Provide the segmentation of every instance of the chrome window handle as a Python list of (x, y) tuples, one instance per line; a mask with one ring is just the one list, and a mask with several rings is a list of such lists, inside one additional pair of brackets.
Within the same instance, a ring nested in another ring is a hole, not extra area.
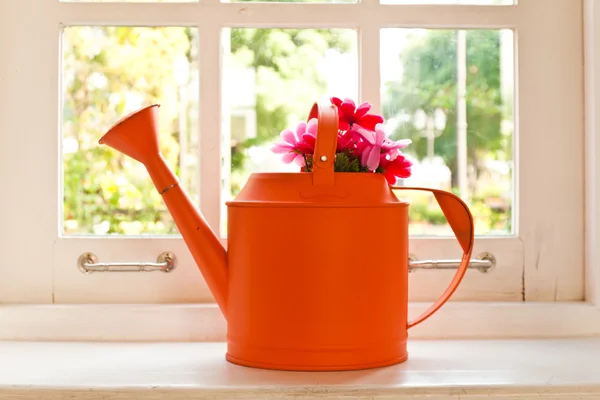
[[(156, 271), (171, 272), (176, 266), (177, 260), (174, 253), (170, 252), (164, 252), (158, 255), (156, 262), (100, 262), (97, 256), (89, 251), (81, 255), (78, 259), (77, 265), (80, 271), (84, 273), (99, 272), (151, 272)], [(419, 269), (426, 270), (433, 270), (456, 269), (460, 264), (460, 260), (417, 260), (414, 255), (409, 255), (409, 273)], [(487, 273), (495, 266), (496, 260), (492, 253), (481, 253), (477, 258), (471, 260), (469, 264), (469, 268), (478, 270), (483, 273)]]
[(171, 272), (176, 266), (176, 258), (173, 252), (164, 252), (158, 255), (156, 262), (119, 262), (111, 263), (98, 261), (98, 257), (94, 254), (89, 252), (85, 252), (79, 257), (77, 264), (80, 271), (87, 274), (93, 272), (149, 272), (156, 271)]

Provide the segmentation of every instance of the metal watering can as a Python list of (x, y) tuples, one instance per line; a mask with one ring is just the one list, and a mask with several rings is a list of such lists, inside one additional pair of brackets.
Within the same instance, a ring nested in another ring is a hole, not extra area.
[[(99, 141), (143, 163), (165, 203), (227, 322), (227, 360), (235, 364), (268, 369), (315, 371), (365, 369), (401, 363), (407, 359), (407, 331), (432, 315), (452, 296), (467, 270), (474, 243), (473, 218), (467, 205), (454, 194), (441, 190), (390, 186), (382, 174), (333, 172), (338, 128), (338, 114), (335, 106), (315, 103), (308, 118), (318, 118), (313, 171), (293, 173), (253, 173), (236, 198), (228, 204), (228, 246), (227, 251), (183, 189), (160, 153), (157, 133), (158, 105), (146, 107), (120, 120)], [(428, 191), (433, 193), (463, 250), (461, 263), (447, 290), (425, 313), (408, 323), (408, 203), (399, 200), (391, 189)], [(369, 238), (366, 232), (377, 232)]]

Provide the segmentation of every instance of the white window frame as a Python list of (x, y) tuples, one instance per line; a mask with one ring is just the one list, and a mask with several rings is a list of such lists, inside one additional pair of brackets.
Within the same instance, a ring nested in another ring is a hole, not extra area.
[[(115, 24), (130, 25), (200, 25), (202, 132), (216, 132), (201, 137), (201, 171), (209, 171), (221, 163), (219, 94), (219, 42), (208, 37), (219, 37), (220, 21), (230, 26), (290, 26), (357, 27), (347, 21), (361, 21), (361, 43), (378, 43), (360, 47), (361, 97), (380, 109), (378, 25), (436, 28), (517, 27), (520, 38), (520, 104), (535, 101), (534, 88), (543, 91), (532, 69), (538, 66), (533, 60), (550, 55), (548, 48), (532, 45), (542, 28), (564, 55), (582, 56), (583, 50), (562, 38), (577, 36), (576, 13), (547, 10), (547, 0), (520, 0), (519, 7), (439, 6), (403, 6), (402, 13), (390, 11), (401, 6), (382, 6), (371, 0), (358, 5), (336, 4), (219, 4), (217, 0), (207, 0), (200, 4), (144, 4), (140, 13), (140, 4), (60, 3), (56, 0), (36, 0), (35, 10), (22, 0), (0, 1), (0, 84), (0, 171), (6, 191), (0, 203), (0, 250), (7, 256), (0, 269), (0, 314), (0, 339), (155, 340), (224, 340), (225, 323), (179, 238), (137, 239), (57, 238), (57, 215), (61, 202), (56, 165), (59, 161), (60, 109), (58, 80), (61, 21), (69, 25)], [(455, 297), (432, 318), (411, 331), (411, 337), (467, 337), (556, 336), (600, 334), (600, 271), (597, 263), (600, 258), (596, 234), (600, 224), (600, 214), (596, 209), (600, 193), (595, 181), (600, 175), (596, 160), (600, 152), (599, 129), (593, 115), (600, 111), (600, 83), (596, 82), (596, 71), (600, 72), (597, 48), (600, 52), (600, 7), (595, 0), (584, 0), (585, 30), (586, 138), (585, 233), (574, 212), (556, 212), (554, 206), (583, 205), (583, 165), (569, 164), (575, 178), (557, 173), (553, 187), (536, 184), (535, 168), (520, 175), (519, 193), (545, 193), (547, 204), (527, 207), (528, 214), (517, 216), (523, 228), (516, 239), (478, 238), (474, 255), (485, 250), (510, 256), (497, 266), (496, 275), (468, 273)], [(168, 276), (95, 274), (93, 284), (73, 266), (80, 252), (93, 251), (95, 247), (117, 257), (114, 261), (140, 261), (167, 248), (177, 254), (181, 265), (179, 278)], [(580, 88), (545, 80), (548, 92), (576, 96), (571, 103), (549, 113), (520, 114), (521, 131), (536, 132), (565, 126), (565, 118), (574, 133), (584, 129), (579, 100)], [(219, 179), (202, 182), (201, 208), (211, 226), (217, 229), (220, 208)], [(444, 258), (447, 249), (455, 247), (451, 240), (411, 239), (411, 251), (421, 258)], [(535, 132), (518, 144), (522, 171), (526, 169), (527, 157), (534, 154), (538, 162), (552, 159), (536, 151), (535, 140), (545, 135)], [(548, 66), (550, 76), (577, 76), (584, 73), (578, 61)], [(575, 133), (568, 142), (564, 139), (560, 149), (571, 157), (582, 147), (583, 136)], [(128, 294), (132, 288), (147, 285), (156, 290), (152, 295)], [(570, 241), (565, 250), (555, 244), (558, 228)], [(430, 302), (411, 302), (410, 315), (428, 308)], [(449, 279), (450, 273), (436, 272), (434, 278), (421, 278), (427, 283)], [(45, 162), (42, 168), (32, 169), (22, 155)], [(537, 252), (523, 245), (537, 240), (543, 245)], [(576, 0), (552, 0), (569, 9)], [(560, 31), (552, 25), (558, 21), (572, 28)], [(14, 132), (37, 135), (25, 139)], [(570, 195), (552, 195), (565, 189)], [(548, 136), (560, 139), (555, 130)]]

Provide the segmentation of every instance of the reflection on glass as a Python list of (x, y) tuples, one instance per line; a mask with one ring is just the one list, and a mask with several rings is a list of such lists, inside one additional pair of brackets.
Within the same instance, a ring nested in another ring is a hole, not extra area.
[[(414, 161), (413, 176), (398, 183), (407, 186), (430, 187), (453, 191), (467, 201), (475, 218), (475, 230), (478, 235), (504, 235), (513, 233), (513, 108), (514, 74), (513, 32), (509, 30), (471, 30), (467, 31), (408, 29), (384, 29), (381, 33), (382, 106), (388, 132), (396, 139), (409, 138), (414, 142), (405, 151)], [(410, 200), (411, 235), (453, 235), (432, 195), (403, 192), (397, 194)]]
[[(272, 153), (270, 149), (274, 141), (278, 140), (280, 132), (286, 128), (294, 128), (299, 121), (306, 120), (312, 104), (316, 101), (328, 100), (330, 96), (357, 98), (358, 83), (357, 35), (355, 30), (337, 29), (255, 29), (235, 28), (227, 31), (224, 35), (223, 109), (224, 115), (223, 143), (222, 202), (232, 199), (238, 192), (252, 172), (271, 172), (300, 171), (298, 166), (283, 163), (280, 155)], [(221, 234), (226, 235), (226, 207), (222, 205), (221, 222)]]
[(64, 177), (63, 234), (119, 234), (132, 235), (155, 234), (177, 234), (176, 227), (142, 164), (106, 146), (98, 144), (98, 139), (121, 117), (147, 105), (160, 103), (160, 133), (161, 149), (170, 167), (175, 171), (185, 187), (196, 200), (199, 192), (197, 151), (198, 147), (197, 117), (198, 101), (198, 62), (196, 29), (179, 27), (86, 27), (66, 27), (63, 34), (63, 109), (62, 146)]

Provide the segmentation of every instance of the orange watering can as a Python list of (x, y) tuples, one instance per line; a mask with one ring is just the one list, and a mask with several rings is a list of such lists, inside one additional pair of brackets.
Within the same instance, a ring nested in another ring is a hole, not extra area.
[[(160, 153), (157, 133), (158, 105), (146, 107), (117, 122), (99, 141), (144, 164), (168, 208), (181, 234), (227, 322), (227, 360), (235, 364), (270, 369), (315, 371), (364, 369), (401, 363), (407, 359), (407, 330), (431, 316), (452, 296), (467, 270), (474, 242), (473, 218), (466, 204), (452, 193), (439, 190), (390, 186), (381, 173), (333, 172), (338, 129), (338, 113), (335, 106), (315, 103), (308, 118), (319, 118), (312, 172), (284, 173), (253, 173), (236, 198), (228, 204), (228, 246), (227, 251), (183, 189)], [(393, 190), (425, 190), (433, 193), (463, 250), (461, 264), (447, 290), (424, 314), (408, 323), (408, 203), (398, 200)]]

